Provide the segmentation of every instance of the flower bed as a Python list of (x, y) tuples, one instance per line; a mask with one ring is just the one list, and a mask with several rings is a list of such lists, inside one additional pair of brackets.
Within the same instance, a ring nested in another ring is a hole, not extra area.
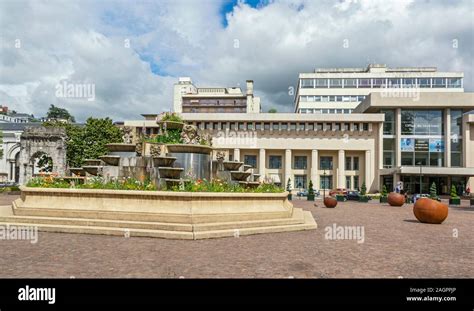
[[(110, 180), (107, 181), (100, 177), (88, 178), (83, 184), (79, 180), (69, 179), (68, 181), (52, 176), (34, 177), (27, 183), (27, 187), (34, 188), (52, 188), (75, 189), (97, 189), (122, 190), (156, 191), (157, 187), (149, 181), (142, 182), (132, 178), (125, 178)], [(199, 180), (192, 180), (184, 181), (179, 185), (160, 190), (166, 191), (181, 192), (222, 192), (245, 193), (281, 193), (285, 190), (271, 183), (263, 183), (256, 187), (247, 187), (239, 184), (229, 183), (219, 180), (210, 181), (198, 179)]]

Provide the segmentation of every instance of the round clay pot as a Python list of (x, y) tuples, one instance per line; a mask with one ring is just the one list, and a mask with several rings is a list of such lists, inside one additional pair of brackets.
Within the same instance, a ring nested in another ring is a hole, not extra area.
[(389, 193), (387, 200), (390, 206), (401, 206), (405, 203), (405, 199), (404, 195), (394, 192), (390, 192), (392, 193)]
[(428, 198), (421, 198), (416, 201), (413, 210), (415, 216), (419, 221), (423, 223), (440, 224), (447, 218), (448, 214), (448, 206), (444, 203), (439, 202)]
[(324, 205), (328, 208), (335, 208), (337, 204), (337, 200), (335, 198), (329, 197), (325, 197), (324, 200)]

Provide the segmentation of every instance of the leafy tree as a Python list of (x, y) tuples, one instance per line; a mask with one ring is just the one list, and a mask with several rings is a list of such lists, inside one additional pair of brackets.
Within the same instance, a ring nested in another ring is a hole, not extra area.
[(288, 178), (288, 180), (286, 188), (287, 191), (291, 191), (291, 178)]
[(52, 104), (49, 108), (47, 114), (47, 118), (51, 120), (65, 120), (69, 122), (74, 123), (75, 122), (75, 118), (67, 110), (63, 108), (57, 107)]
[(268, 113), (277, 113), (277, 109), (273, 108), (272, 108), (268, 110)]
[(93, 118), (88, 118), (84, 126), (70, 124), (57, 121), (45, 122), (43, 126), (65, 127), (67, 138), (66, 142), (67, 150), (67, 162), (70, 167), (80, 167), (85, 159), (95, 159), (107, 153), (106, 144), (122, 142), (122, 131), (114, 125), (110, 118), (101, 119)]
[(367, 194), (367, 190), (365, 182), (363, 182), (361, 188), (361, 193), (359, 193), (363, 196), (365, 196)]
[(437, 192), (437, 190), (435, 182), (433, 182), (430, 188), (430, 198), (432, 199), (436, 199), (438, 197)]
[(39, 168), (41, 173), (42, 172), (52, 172), (53, 168), (53, 162), (51, 157), (46, 154), (42, 154), (38, 159), (37, 165)]

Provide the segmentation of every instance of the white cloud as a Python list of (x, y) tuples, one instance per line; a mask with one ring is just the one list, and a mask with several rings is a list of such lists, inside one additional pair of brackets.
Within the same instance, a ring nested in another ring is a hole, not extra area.
[[(385, 63), (390, 66), (436, 66), (441, 70), (465, 71), (465, 88), (472, 91), (473, 55), (473, 1), (444, 2), (380, 1), (347, 0), (336, 3), (332, 1), (274, 1), (256, 9), (240, 2), (227, 17), (227, 27), (222, 26), (221, 1), (145, 1), (137, 3), (128, 1), (76, 1), (46, 2), (35, 0), (27, 2), (8, 0), (0, 4), (1, 43), (0, 48), (0, 104), (41, 116), (50, 104), (66, 107), (81, 120), (88, 116), (110, 116), (116, 119), (137, 118), (140, 113), (150, 113), (170, 109), (172, 100), (172, 86), (179, 76), (191, 76), (198, 85), (243, 85), (246, 79), (254, 79), (256, 93), (262, 97), (264, 109), (276, 107), (281, 111), (293, 111), (293, 97), (288, 94), (288, 87), (296, 85), (298, 73), (313, 71), (315, 67), (331, 67), (340, 66), (361, 67), (370, 62)], [(63, 80), (79, 83), (93, 83), (96, 88), (96, 98), (93, 103), (86, 100), (55, 98), (55, 85)], [(16, 39), (21, 39), (21, 48), (15, 48)], [(343, 39), (348, 39), (349, 48), (343, 48)], [(129, 40), (130, 48), (124, 47), (124, 40)], [(459, 47), (453, 49), (453, 40), (457, 40)], [(235, 48), (236, 39), (239, 47)]]

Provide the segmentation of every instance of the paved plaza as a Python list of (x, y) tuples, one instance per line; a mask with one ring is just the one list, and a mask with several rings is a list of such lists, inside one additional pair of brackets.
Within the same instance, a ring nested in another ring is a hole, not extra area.
[[(313, 212), (319, 229), (307, 231), (191, 241), (75, 234), (39, 233), (39, 241), (35, 244), (26, 241), (0, 240), (0, 278), (71, 278), (180, 278), (390, 278), (474, 278), (474, 245), (474, 208), (467, 207), (468, 201), (463, 201), (462, 207), (449, 209), (449, 216), (442, 225), (421, 224), (414, 217), (411, 205), (396, 207), (372, 203), (342, 202), (334, 209), (322, 208), (322, 201), (310, 202), (302, 200), (293, 200), (294, 205)], [(340, 226), (357, 226), (364, 229), (364, 242), (359, 244), (357, 240), (326, 240), (326, 227)], [(8, 205), (16, 196), (2, 195), (0, 199), (0, 205)]]

